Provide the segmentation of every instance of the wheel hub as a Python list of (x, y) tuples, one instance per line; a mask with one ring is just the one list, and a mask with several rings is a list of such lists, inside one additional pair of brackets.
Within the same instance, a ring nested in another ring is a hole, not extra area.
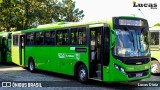
[(33, 67), (33, 62), (30, 62), (30, 69), (32, 72), (34, 65)]
[(158, 65), (156, 64), (152, 64), (151, 67), (151, 72), (153, 73), (157, 73), (158, 71)]
[(79, 72), (80, 78), (82, 80), (83, 82), (86, 77), (86, 73), (84, 69), (80, 70), (80, 74)]

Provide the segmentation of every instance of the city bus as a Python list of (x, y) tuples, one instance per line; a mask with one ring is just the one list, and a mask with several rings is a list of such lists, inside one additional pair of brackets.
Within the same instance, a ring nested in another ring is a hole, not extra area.
[(4, 63), (7, 62), (12, 62), (11, 53), (11, 34), (12, 36), (11, 32), (1, 32), (0, 35), (0, 62)]
[(139, 80), (151, 77), (150, 68), (150, 52), (149, 47), (150, 43), (148, 21), (142, 18), (122, 16), (119, 17), (113, 17), (109, 19), (100, 21), (90, 22), (75, 22), (71, 23), (63, 22), (53, 24), (41, 25), (36, 28), (13, 32), (12, 35), (12, 62), (13, 62), (23, 67), (28, 67), (30, 72), (35, 72), (36, 69), (49, 71), (64, 74), (73, 76), (77, 77), (80, 82), (85, 83), (90, 79), (107, 82), (118, 82)]
[(160, 73), (160, 56), (159, 58), (160, 52), (160, 26), (155, 26), (150, 28), (151, 43), (151, 50), (150, 48), (151, 52), (151, 61), (152, 59), (151, 67), (151, 71), (153, 74)]

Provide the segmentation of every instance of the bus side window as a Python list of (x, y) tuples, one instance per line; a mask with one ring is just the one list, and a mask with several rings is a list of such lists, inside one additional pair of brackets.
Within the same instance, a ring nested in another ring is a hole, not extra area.
[(45, 34), (45, 45), (54, 45), (55, 43), (55, 32), (53, 31), (46, 31)]
[(86, 28), (83, 27), (78, 30), (78, 34), (79, 38), (78, 36), (79, 45), (86, 45)]
[(11, 51), (11, 39), (8, 39), (8, 46), (7, 44), (8, 48), (8, 51)]
[(43, 45), (44, 43), (44, 32), (36, 32), (35, 35), (35, 45)]
[(11, 51), (11, 40), (12, 34), (10, 32), (8, 35), (7, 48), (10, 53)]
[(79, 28), (72, 28), (71, 31), (71, 45), (85, 45), (86, 43), (86, 29), (83, 27)]
[(18, 35), (13, 35), (13, 45), (18, 45)]
[(33, 41), (34, 37), (34, 33), (27, 33), (27, 43), (25, 44), (29, 45), (33, 45), (34, 43), (34, 39)]
[(68, 45), (69, 40), (68, 37), (68, 30), (60, 30), (62, 31), (57, 31), (57, 45)]
[(77, 31), (78, 33), (78, 28), (72, 28), (71, 31), (71, 45), (78, 45), (78, 34)]
[(159, 32), (151, 32), (151, 45), (159, 45)]

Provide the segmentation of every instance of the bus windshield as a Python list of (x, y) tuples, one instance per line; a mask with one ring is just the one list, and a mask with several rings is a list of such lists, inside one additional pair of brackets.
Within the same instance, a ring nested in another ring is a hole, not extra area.
[(116, 29), (116, 44), (114, 49), (114, 53), (116, 56), (125, 57), (143, 56), (148, 56), (149, 54), (149, 38), (148, 40), (149, 35), (147, 30), (128, 30), (120, 29)]

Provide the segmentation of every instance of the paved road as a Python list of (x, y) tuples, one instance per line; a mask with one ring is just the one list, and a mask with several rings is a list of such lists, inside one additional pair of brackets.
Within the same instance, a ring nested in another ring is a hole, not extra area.
[[(14, 88), (10, 88), (11, 89), (15, 90), (19, 90), (24, 89), (22, 90), (35, 89), (33, 90), (38, 89), (53, 90), (62, 90), (60, 89), (67, 90), (104, 90), (109, 89), (107, 90), (123, 89), (140, 90), (156, 90), (160, 89), (160, 82), (150, 82), (153, 81), (160, 81), (160, 75), (155, 75), (150, 78), (142, 80), (143, 81), (149, 81), (147, 82), (137, 82), (115, 83), (109, 84), (111, 83), (106, 83), (95, 81), (90, 81), (90, 83), (86, 85), (84, 84), (79, 83), (76, 78), (75, 78), (71, 76), (63, 75), (55, 73), (43, 71), (39, 71), (36, 73), (32, 73), (27, 70), (23, 68), (13, 64), (9, 64), (5, 65), (4, 64), (0, 64), (0, 87), (2, 82), (3, 81), (12, 82), (12, 86), (14, 86)], [(36, 87), (36, 84), (38, 88), (29, 88), (24, 86), (27, 85), (28, 87), (28, 83), (27, 81), (29, 81), (29, 83), (34, 84)], [(26, 88), (15, 88), (16, 87), (18, 86), (18, 83), (23, 83), (23, 85), (20, 85)], [(8, 88), (0, 88), (0, 89), (7, 90), (8, 90)], [(42, 88), (39, 86), (47, 86), (49, 87), (44, 87)], [(150, 83), (152, 86), (153, 87), (149, 87)], [(156, 86), (156, 84), (159, 84), (159, 87)], [(55, 87), (50, 87), (53, 86)], [(141, 84), (141, 88), (140, 86)], [(149, 86), (146, 86), (147, 85)]]

